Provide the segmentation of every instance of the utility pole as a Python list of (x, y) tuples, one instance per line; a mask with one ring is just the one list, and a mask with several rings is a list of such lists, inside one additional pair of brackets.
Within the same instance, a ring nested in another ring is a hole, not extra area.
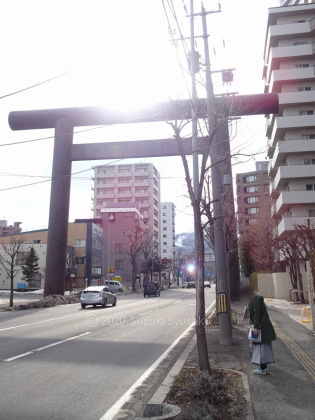
[(220, 343), (223, 345), (233, 345), (229, 289), (227, 264), (226, 245), (225, 241), (224, 222), (222, 203), (223, 186), (218, 165), (220, 157), (218, 153), (220, 138), (221, 137), (212, 131), (217, 129), (218, 122), (217, 113), (214, 103), (214, 93), (213, 84), (211, 76), (211, 69), (208, 40), (207, 23), (206, 19), (207, 15), (215, 12), (206, 12), (202, 4), (201, 16), (202, 20), (205, 60), (206, 82), (207, 104), (208, 125), (210, 140), (213, 134), (210, 154), (211, 162), (212, 192), (214, 221), (215, 256), (216, 260), (217, 280), (216, 288), (217, 296), (217, 310), (219, 315), (220, 335)]

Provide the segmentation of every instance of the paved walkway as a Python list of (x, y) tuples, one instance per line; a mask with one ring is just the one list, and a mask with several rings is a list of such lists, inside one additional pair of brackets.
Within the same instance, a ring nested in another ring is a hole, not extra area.
[[(265, 376), (252, 375), (253, 366), (248, 355), (248, 342), (247, 338), (248, 326), (240, 323), (233, 328), (234, 346), (220, 346), (219, 341), (219, 326), (207, 326), (207, 337), (210, 359), (212, 366), (223, 367), (242, 371), (247, 374), (248, 378), (255, 420), (293, 420), (297, 419), (314, 420), (315, 406), (315, 341), (313, 333), (284, 314), (277, 310), (269, 309), (269, 313), (275, 325), (278, 339), (273, 344), (276, 361), (275, 365), (270, 365), (269, 374)], [(197, 349), (195, 348), (187, 360), (187, 365), (194, 365), (198, 364)], [(239, 321), (242, 317), (243, 306), (236, 305)]]
[[(300, 304), (294, 304), (293, 302), (289, 302), (283, 299), (275, 299), (271, 298), (273, 299), (265, 299), (265, 303), (266, 303), (268, 307), (279, 310), (305, 327), (310, 328), (308, 329), (312, 330), (312, 323), (308, 322), (303, 322), (301, 321), (302, 317), (302, 313), (303, 307), (308, 307), (308, 305)], [(304, 313), (304, 319), (308, 319), (307, 318)], [(310, 309), (308, 312), (310, 313)]]

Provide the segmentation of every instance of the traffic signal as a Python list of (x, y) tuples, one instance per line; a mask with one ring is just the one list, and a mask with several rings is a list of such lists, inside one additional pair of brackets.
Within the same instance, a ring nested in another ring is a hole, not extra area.
[[(193, 70), (195, 74), (199, 72), (201, 67), (200, 58), (201, 58), (201, 54), (197, 51), (195, 49), (194, 53), (193, 68)], [(191, 52), (189, 52), (187, 56), (188, 63), (188, 67), (189, 67), (191, 73)]]

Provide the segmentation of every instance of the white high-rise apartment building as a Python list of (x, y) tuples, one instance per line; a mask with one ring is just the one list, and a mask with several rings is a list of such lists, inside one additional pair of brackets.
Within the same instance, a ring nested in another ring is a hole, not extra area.
[(308, 218), (315, 224), (315, 4), (307, 3), (292, 6), (287, 2), (282, 2), (289, 4), (284, 7), (269, 8), (268, 23), (264, 57), (265, 61), (264, 73), (265, 83), (265, 92), (279, 92), (280, 109), (278, 115), (270, 115), (267, 133), (269, 140), (269, 147), (268, 151), (270, 159), (269, 174), (271, 178), (271, 193), (274, 200), (272, 211), (273, 215), (278, 221), (276, 234), (280, 236), (287, 231), (292, 230), (296, 224), (305, 224)]
[(162, 241), (160, 249), (161, 249), (161, 259), (168, 259), (173, 260), (175, 252), (175, 205), (171, 202), (162, 202), (161, 205), (160, 215), (161, 237), (161, 241)]
[(153, 236), (155, 241), (160, 245), (160, 229), (159, 225), (160, 219), (159, 213), (160, 209), (160, 174), (152, 163), (138, 163), (134, 164), (104, 165), (94, 168), (94, 188), (93, 207), (94, 217), (97, 218), (101, 216), (101, 209), (107, 206), (108, 203), (119, 203), (134, 202), (139, 203), (141, 213), (145, 223), (148, 227), (149, 231)]

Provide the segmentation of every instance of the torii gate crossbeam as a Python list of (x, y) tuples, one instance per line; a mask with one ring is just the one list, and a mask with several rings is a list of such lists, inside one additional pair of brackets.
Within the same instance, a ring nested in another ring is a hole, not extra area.
[[(48, 239), (46, 263), (45, 295), (64, 294), (64, 281), (66, 262), (67, 237), (70, 197), (71, 175), (72, 160), (88, 160), (117, 158), (173, 156), (179, 155), (175, 142), (168, 140), (136, 141), (112, 143), (82, 144), (73, 144), (73, 129), (77, 126), (83, 126), (148, 122), (180, 120), (191, 118), (191, 100), (181, 100), (174, 102), (160, 103), (142, 110), (128, 113), (121, 113), (99, 107), (72, 108), (10, 112), (9, 117), (9, 124), (12, 130), (22, 130), (54, 128), (55, 132), (48, 230)], [(277, 113), (279, 107), (278, 94), (259, 94), (257, 95), (242, 95), (230, 97), (216, 98), (216, 107), (218, 111), (228, 115), (238, 116)], [(197, 113), (198, 118), (206, 118), (207, 114), (206, 99), (198, 100)], [(185, 153), (191, 154), (191, 142), (188, 138), (185, 142)]]

